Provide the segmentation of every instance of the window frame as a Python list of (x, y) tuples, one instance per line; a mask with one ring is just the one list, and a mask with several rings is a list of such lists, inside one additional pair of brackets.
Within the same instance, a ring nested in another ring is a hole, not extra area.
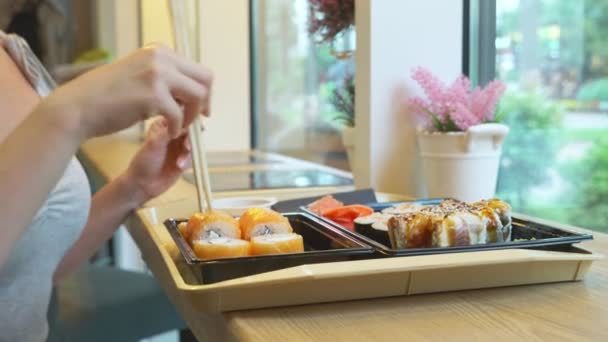
[(463, 0), (463, 74), (469, 77), (474, 86), (478, 85), (483, 86), (495, 78), (496, 74), (496, 49), (495, 45), (496, 33), (496, 0)]

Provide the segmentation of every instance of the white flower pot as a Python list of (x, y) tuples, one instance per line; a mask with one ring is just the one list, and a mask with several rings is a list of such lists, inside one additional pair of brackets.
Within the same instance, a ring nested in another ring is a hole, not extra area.
[(342, 130), (342, 141), (347, 153), (348, 160), (351, 170), (353, 169), (354, 165), (354, 159), (355, 137), (355, 127), (345, 126)]
[(497, 178), (502, 144), (509, 130), (507, 126), (500, 124), (482, 124), (470, 127), (467, 132), (450, 132), (446, 133), (418, 131), (417, 135), (419, 151), (422, 162), (423, 175), (426, 187), (427, 197), (432, 198), (450, 197), (468, 202), (491, 198), (495, 196)]

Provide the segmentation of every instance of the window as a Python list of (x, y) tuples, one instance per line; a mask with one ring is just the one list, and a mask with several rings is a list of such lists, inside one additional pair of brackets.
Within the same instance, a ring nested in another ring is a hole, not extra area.
[(253, 0), (251, 4), (252, 18), (252, 58), (253, 146), (259, 150), (275, 152), (347, 170), (349, 169), (347, 157), (341, 138), (340, 130), (341, 124), (337, 119), (341, 115), (331, 102), (335, 91), (344, 85), (345, 76), (354, 74), (354, 64), (350, 58), (343, 59), (337, 58), (330, 44), (317, 44), (315, 38), (308, 33), (308, 23), (309, 9), (308, 0), (271, 0), (257, 1)]
[[(608, 0), (563, 1), (559, 0), (495, 0), (479, 8), (480, 3), (471, 2), (471, 19), (494, 17), (495, 33), (494, 46), (484, 43), (480, 36), (477, 52), (473, 41), (470, 61), (479, 59), (478, 65), (484, 65), (484, 53), (495, 48), (493, 58), (495, 77), (507, 83), (507, 92), (499, 106), (511, 130), (504, 146), (498, 185), (498, 195), (512, 204), (515, 211), (561, 222), (604, 231), (608, 231), (608, 45), (605, 40), (608, 35)], [(484, 72), (470, 63), (472, 74), (478, 73), (477, 79), (484, 80)], [(483, 21), (477, 21), (480, 33), (484, 31)], [(494, 11), (494, 13), (483, 13), (484, 9)], [(479, 18), (473, 12), (478, 9)]]

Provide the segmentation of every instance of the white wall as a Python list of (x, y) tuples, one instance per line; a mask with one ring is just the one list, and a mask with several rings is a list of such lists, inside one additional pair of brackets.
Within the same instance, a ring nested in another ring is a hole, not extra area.
[[(232, 0), (228, 1), (210, 0), (192, 0), (187, 4), (193, 8), (197, 6), (199, 24), (198, 43), (200, 62), (212, 70), (215, 77), (212, 101), (212, 117), (204, 121), (207, 127), (206, 144), (209, 150), (245, 150), (250, 148), (249, 41), (249, 9), (248, 0)], [(111, 51), (117, 57), (123, 56), (137, 48), (139, 44), (138, 0), (97, 0), (98, 25), (98, 41), (101, 46)], [(141, 0), (141, 43), (160, 42), (172, 46), (173, 42), (166, 0)]]
[(173, 33), (170, 22), (170, 18), (168, 14), (168, 1), (164, 0), (140, 0), (141, 6), (141, 44), (144, 45), (155, 42), (160, 42), (167, 45), (167, 46), (174, 47)]
[(357, 133), (356, 150), (356, 181), (358, 187), (373, 186), (376, 190), (415, 196), (425, 196), (421, 193), (415, 138), (416, 124), (405, 106), (408, 94), (416, 94), (420, 91), (410, 77), (411, 69), (419, 65), (427, 67), (443, 80), (452, 80), (461, 72), (462, 50), (462, 1), (435, 0), (415, 1), (385, 0), (381, 1), (356, 0), (357, 52), (356, 87), (357, 91), (356, 106)]
[(114, 57), (123, 57), (138, 47), (139, 41), (138, 0), (96, 0), (95, 6), (96, 12), (96, 19), (97, 32), (96, 36), (98, 45), (103, 48), (111, 52)]
[(201, 62), (213, 70), (214, 76), (214, 81), (212, 103), (212, 117), (206, 121), (206, 140), (209, 150), (245, 150), (250, 148), (250, 90), (249, 41), (249, 9), (248, 0), (232, 0), (228, 1), (208, 0), (199, 0), (199, 42)]

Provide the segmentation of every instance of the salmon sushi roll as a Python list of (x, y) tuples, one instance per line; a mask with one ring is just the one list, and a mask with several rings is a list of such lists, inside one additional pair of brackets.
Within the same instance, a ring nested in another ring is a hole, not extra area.
[(194, 252), (199, 259), (211, 259), (237, 257), (249, 256), (250, 252), (250, 242), (248, 241), (238, 239), (223, 237), (216, 238), (205, 240), (193, 240), (192, 245)]
[(236, 239), (241, 238), (241, 233), (238, 221), (227, 213), (216, 211), (206, 213), (196, 213), (191, 217), (185, 230), (185, 233), (189, 238), (191, 242), (198, 240), (207, 240), (220, 237), (224, 237)]
[(239, 223), (242, 234), (242, 238), (245, 240), (251, 240), (253, 237), (262, 235), (290, 233), (294, 231), (293, 230), (287, 218), (283, 216), (279, 213), (269, 209), (263, 208), (250, 208), (240, 218)]
[(187, 241), (191, 240), (190, 239), (190, 233), (188, 227), (188, 223), (186, 222), (180, 222), (177, 226), (178, 231), (183, 238)]
[(270, 254), (293, 253), (303, 252), (304, 250), (303, 237), (294, 233), (283, 233), (281, 234), (274, 234), (254, 236), (251, 240), (251, 255), (266, 255)]

